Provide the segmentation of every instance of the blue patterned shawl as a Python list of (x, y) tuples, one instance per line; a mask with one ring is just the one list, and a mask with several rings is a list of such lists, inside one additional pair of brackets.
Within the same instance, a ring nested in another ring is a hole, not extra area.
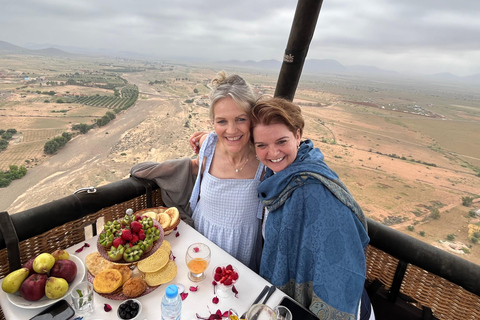
[(366, 271), (366, 262), (364, 251), (369, 241), (366, 229), (366, 220), (361, 209), (336, 174), (323, 162), (323, 155), (309, 139), (301, 143), (296, 160), (290, 166), (275, 174), (268, 168), (265, 179), (258, 187), (259, 197), (269, 212), (265, 228), (265, 241), (260, 270), (261, 275), (303, 305), (308, 308), (321, 319), (355, 319), (362, 293)]

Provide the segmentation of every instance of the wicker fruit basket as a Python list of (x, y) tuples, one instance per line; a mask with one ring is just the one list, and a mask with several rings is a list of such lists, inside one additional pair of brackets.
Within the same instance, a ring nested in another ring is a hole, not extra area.
[[(155, 219), (161, 224), (164, 231), (164, 236), (168, 235), (177, 227), (180, 222), (180, 216), (177, 208), (173, 207), (156, 207), (152, 208), (148, 208), (137, 211), (134, 215), (144, 215), (149, 216)], [(171, 220), (168, 226), (164, 226), (160, 222), (161, 218), (161, 214), (167, 214)]]

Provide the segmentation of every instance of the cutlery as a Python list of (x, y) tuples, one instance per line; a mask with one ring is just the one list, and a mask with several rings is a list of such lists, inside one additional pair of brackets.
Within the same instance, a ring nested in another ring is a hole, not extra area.
[[(253, 305), (258, 303), (261, 299), (267, 292), (269, 290), (269, 286), (267, 284), (258, 296), (254, 301), (252, 304)], [(246, 311), (241, 315), (240, 319), (245, 319), (246, 315), (246, 314), (249, 308), (247, 308), (247, 311)]]
[(275, 292), (276, 288), (274, 285), (272, 285), (269, 290), (264, 300), (263, 299), (263, 304), (267, 304), (266, 303), (274, 292)]

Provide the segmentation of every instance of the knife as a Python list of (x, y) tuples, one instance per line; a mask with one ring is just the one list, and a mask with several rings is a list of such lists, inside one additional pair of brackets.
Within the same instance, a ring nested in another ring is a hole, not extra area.
[[(269, 286), (267, 284), (258, 296), (254, 301), (252, 304), (253, 305), (258, 303), (267, 292), (269, 290)], [(241, 315), (240, 319), (245, 319), (246, 315), (247, 312), (249, 308), (248, 307), (247, 311), (246, 311)]]
[(272, 285), (269, 290), (264, 300), (263, 299), (263, 304), (267, 304), (266, 303), (274, 292), (275, 292), (276, 288), (274, 285)]

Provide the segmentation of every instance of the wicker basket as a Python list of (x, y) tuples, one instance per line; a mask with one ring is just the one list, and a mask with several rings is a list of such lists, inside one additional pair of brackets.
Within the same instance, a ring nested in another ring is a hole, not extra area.
[[(148, 208), (140, 210), (135, 212), (135, 215), (140, 215), (149, 212), (155, 212), (155, 214), (163, 213), (164, 212), (168, 209), (170, 209), (167, 207), (156, 207), (152, 208)], [(174, 224), (166, 228), (164, 228), (164, 235), (166, 236), (173, 232), (180, 222), (181, 219), (179, 217)]]

